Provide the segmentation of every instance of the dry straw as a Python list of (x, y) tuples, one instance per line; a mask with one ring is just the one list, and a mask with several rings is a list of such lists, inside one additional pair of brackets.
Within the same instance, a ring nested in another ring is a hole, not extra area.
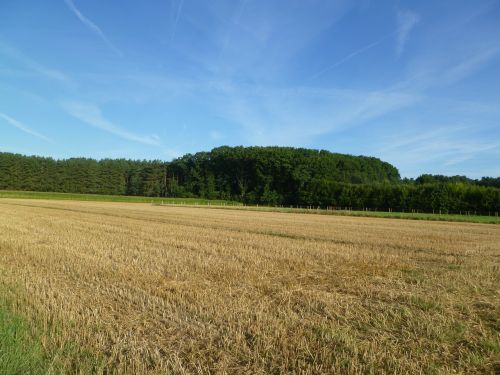
[[(17, 310), (45, 326), (44, 344), (48, 351), (74, 341), (81, 350), (103, 360), (102, 372), (124, 373), (247, 374), (288, 373), (321, 374), (494, 373), (499, 353), (499, 286), (500, 226), (489, 225), (238, 211), (203, 208), (149, 206), (144, 204), (3, 200), (0, 204), (0, 282), (4, 287), (19, 288)], [(76, 371), (79, 364), (70, 358), (62, 364), (66, 372)]]

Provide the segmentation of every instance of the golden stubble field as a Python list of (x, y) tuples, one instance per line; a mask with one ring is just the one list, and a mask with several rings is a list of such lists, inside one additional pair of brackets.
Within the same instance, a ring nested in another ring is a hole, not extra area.
[[(69, 342), (76, 343), (81, 355), (100, 357), (104, 373), (228, 373), (262, 374), (267, 373), (360, 373), (494, 373), (498, 367), (499, 346), (500, 226), (490, 225), (363, 218), (200, 208), (152, 206), (147, 204), (41, 201), (4, 199), (0, 201), (0, 285), (3, 291), (16, 299), (15, 310), (44, 327), (43, 345), (51, 352)], [(69, 373), (78, 371), (78, 359), (57, 359)]]

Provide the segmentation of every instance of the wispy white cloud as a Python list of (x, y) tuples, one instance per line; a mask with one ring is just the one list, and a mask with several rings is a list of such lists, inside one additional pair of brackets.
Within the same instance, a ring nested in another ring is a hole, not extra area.
[(80, 21), (93, 32), (101, 38), (108, 47), (121, 57), (124, 54), (115, 46), (98, 26), (93, 22), (81, 13), (81, 11), (77, 8), (72, 0), (64, 0), (69, 9), (73, 12)]
[[(271, 80), (286, 71), (291, 61), (308, 49), (311, 42), (327, 31), (355, 6), (354, 2), (346, 0), (332, 1), (316, 1), (313, 7), (307, 2), (295, 1), (284, 7), (278, 2), (269, 1), (265, 2), (244, 0), (229, 2), (221, 2), (199, 3), (200, 10), (186, 18), (206, 38), (207, 54), (191, 56), (191, 51), (185, 51), (195, 64), (206, 73), (222, 77), (237, 77), (249, 82)], [(208, 18), (211, 22), (207, 23)]]
[(399, 11), (397, 15), (397, 22), (398, 26), (396, 51), (398, 56), (402, 54), (409, 37), (410, 33), (419, 22), (421, 17), (416, 13), (408, 10), (403, 11)]
[(383, 36), (377, 40), (359, 48), (313, 75), (310, 79), (315, 79), (321, 76), (327, 72), (345, 63), (359, 55), (381, 44), (388, 39), (396, 36), (397, 40), (397, 51), (398, 57), (402, 53), (411, 31), (418, 23), (420, 19), (419, 15), (410, 11), (399, 11), (397, 17), (398, 25), (396, 31), (390, 33)]
[(65, 111), (72, 116), (89, 125), (115, 135), (121, 138), (145, 144), (154, 145), (160, 145), (160, 140), (158, 136), (145, 136), (133, 133), (126, 130), (104, 118), (99, 107), (93, 104), (80, 102), (62, 102), (62, 106)]
[(358, 126), (365, 122), (398, 110), (410, 105), (419, 100), (418, 96), (400, 92), (364, 91), (333, 89), (317, 89), (304, 87), (293, 89), (277, 89), (248, 86), (244, 87), (230, 86), (226, 88), (221, 84), (219, 96), (219, 109), (226, 119), (242, 127), (245, 133), (246, 139), (256, 144), (275, 144), (300, 145), (326, 134), (342, 131), (350, 127)]
[(46, 67), (33, 61), (31, 61), (28, 65), (35, 71), (39, 73), (47, 78), (58, 81), (67, 83), (71, 81), (71, 79), (65, 74), (57, 70), (49, 68)]
[[(447, 84), (446, 72), (456, 79), (465, 77), (496, 56), (496, 49), (480, 52), (474, 64), (462, 62), (458, 64), (460, 56), (452, 56), (428, 70), (416, 71), (409, 69), (409, 75), (400, 81), (377, 90), (369, 89), (350, 90), (346, 89), (299, 86), (292, 88), (280, 88), (270, 84), (265, 85), (247, 84), (230, 79), (218, 79), (214, 77), (181, 80), (177, 77), (170, 77), (166, 75), (114, 76), (108, 77), (100, 76), (92, 78), (100, 83), (110, 81), (127, 82), (127, 89), (113, 94), (121, 97), (115, 97), (107, 92), (101, 100), (135, 101), (139, 96), (141, 103), (153, 99), (169, 103), (176, 101), (192, 100), (204, 102), (199, 106), (205, 108), (208, 104), (211, 112), (240, 127), (246, 141), (255, 144), (278, 144), (301, 145), (316, 141), (322, 136), (357, 127), (401, 110), (409, 108), (421, 102), (432, 103), (439, 99), (432, 96), (432, 89)], [(448, 101), (441, 106), (450, 113), (464, 112), (466, 109), (469, 113), (494, 113), (494, 107), (481, 103)], [(209, 134), (213, 140), (217, 137)], [(478, 50), (471, 47), (469, 51)]]
[(0, 96), (3, 92), (3, 95), (18, 95), (24, 99), (22, 100), (28, 100), (43, 106), (49, 105), (49, 100), (43, 96), (28, 90), (22, 88), (18, 88), (17, 86), (0, 82)]
[(4, 55), (10, 58), (15, 60), (20, 63), (26, 68), (36, 73), (45, 78), (65, 84), (73, 85), (74, 83), (70, 77), (61, 71), (56, 69), (50, 68), (28, 57), (21, 52), (17, 49), (4, 42), (0, 41), (0, 55)]
[(383, 159), (397, 164), (401, 169), (403, 175), (414, 176), (424, 172), (452, 175), (460, 171), (472, 177), (479, 177), (478, 171), (467, 171), (463, 163), (476, 158), (485, 157), (489, 159), (494, 155), (500, 155), (500, 145), (495, 142), (483, 140), (475, 137), (470, 131), (471, 127), (463, 124), (450, 126), (436, 126), (432, 129), (426, 131), (418, 130), (402, 131), (380, 139), (374, 150), (375, 154)]
[(445, 73), (443, 78), (446, 83), (452, 83), (463, 79), (480, 69), (489, 62), (500, 54), (500, 44), (499, 44), (491, 48), (481, 51), (470, 57), (453, 66)]
[[(446, 53), (446, 55), (440, 55), (436, 52), (432, 57), (426, 56), (415, 59), (408, 69), (409, 73), (408, 78), (396, 84), (397, 89), (402, 90), (408, 90), (422, 92), (429, 92), (434, 88), (458, 83), (484, 68), (494, 60), (500, 56), (500, 41), (489, 42), (489, 46), (463, 46), (458, 53)], [(474, 106), (479, 109), (479, 104)]]
[(184, 154), (183, 153), (175, 149), (166, 148), (163, 152), (164, 155), (170, 159), (175, 159), (180, 157)]
[(175, 14), (171, 28), (170, 40), (172, 41), (175, 37), (175, 35), (177, 28), (178, 23), (181, 17), (183, 7), (184, 3), (184, 0), (175, 0), (177, 1), (172, 1), (172, 7), (174, 8)]
[(321, 70), (317, 73), (312, 76), (311, 79), (315, 79), (321, 76), (327, 72), (345, 63), (355, 57), (379, 45), (386, 40), (394, 35), (394, 33), (392, 33), (384, 36), (376, 41), (366, 45), (352, 52), (336, 62)]
[(215, 130), (211, 130), (209, 134), (210, 134), (210, 138), (215, 141), (219, 140), (224, 137), (223, 136), (219, 131)]
[(478, 155), (491, 152), (500, 151), (500, 146), (497, 144), (489, 142), (476, 142), (464, 141), (457, 143), (457, 142), (442, 144), (439, 145), (444, 148), (448, 153), (448, 158), (444, 161), (443, 166), (447, 167), (456, 165), (472, 159)]
[(219, 53), (219, 59), (223, 56), (231, 41), (234, 32), (234, 28), (238, 26), (240, 22), (242, 16), (246, 5), (248, 1), (249, 0), (241, 0), (241, 1), (235, 15), (231, 18), (231, 22), (226, 32), (225, 36), (223, 40), (221, 49)]
[(37, 132), (21, 122), (11, 117), (4, 113), (0, 112), (0, 118), (12, 126), (22, 131), (27, 134), (31, 135), (38, 138), (50, 143), (54, 142), (49, 138)]

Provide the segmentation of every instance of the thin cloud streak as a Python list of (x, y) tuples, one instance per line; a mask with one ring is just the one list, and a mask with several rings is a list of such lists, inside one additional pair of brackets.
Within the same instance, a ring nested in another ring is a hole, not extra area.
[(26, 56), (18, 50), (5, 43), (0, 40), (0, 53), (20, 62), (23, 65), (30, 70), (37, 73), (45, 78), (67, 84), (73, 85), (75, 83), (66, 74), (58, 70), (47, 67), (30, 58)]
[(128, 131), (105, 119), (102, 115), (99, 107), (93, 104), (78, 102), (66, 102), (62, 104), (63, 109), (70, 115), (91, 126), (105, 131), (124, 139), (149, 145), (160, 145), (160, 139), (156, 136), (143, 136)]
[(4, 119), (7, 123), (16, 128), (28, 134), (43, 140), (50, 143), (53, 143), (53, 141), (47, 137), (33, 130), (29, 127), (21, 122), (11, 117), (4, 113), (0, 112), (0, 118)]
[(396, 51), (398, 56), (402, 55), (410, 33), (419, 22), (421, 17), (416, 13), (411, 11), (399, 11), (397, 17), (398, 26), (397, 43)]
[(177, 8), (175, 18), (173, 24), (172, 31), (170, 39), (172, 41), (174, 39), (178, 23), (181, 16), (184, 3), (184, 0), (180, 0), (178, 5)]
[[(417, 95), (395, 92), (371, 91), (360, 91), (340, 89), (317, 89), (304, 87), (291, 90), (246, 86), (221, 88), (217, 96), (219, 105), (215, 102), (214, 107), (218, 107), (222, 117), (238, 125), (243, 129), (246, 139), (254, 143), (299, 145), (318, 137), (338, 132), (377, 118), (411, 105), (420, 99)], [(314, 117), (314, 124), (310, 122)], [(304, 103), (308, 104), (305, 108)]]
[[(303, 87), (284, 94), (279, 90), (261, 88), (255, 91), (248, 88), (230, 87), (225, 93), (225, 104), (229, 103), (229, 108), (225, 110), (225, 117), (243, 126), (251, 138), (257, 142), (281, 141), (300, 144), (303, 140), (346, 129), (414, 105), (419, 102), (433, 100), (426, 97), (426, 93), (433, 88), (457, 82), (464, 79), (490, 62), (500, 54), (500, 45), (477, 53), (473, 57), (454, 64), (450, 61), (445, 65), (433, 70), (421, 72), (384, 89), (373, 91), (360, 91), (332, 89), (315, 90)], [(398, 33), (398, 31), (356, 51), (332, 66), (337, 66), (351, 58), (382, 42), (382, 40)], [(305, 103), (316, 103), (307, 110), (301, 109)], [(310, 125), (310, 118), (316, 118), (314, 127)], [(477, 106), (468, 106), (469, 110), (478, 111)], [(268, 124), (281, 124), (277, 128)], [(484, 112), (485, 108), (481, 106), (480, 111)]]
[(405, 45), (408, 39), (408, 36), (412, 29), (417, 25), (421, 18), (416, 13), (407, 11), (398, 13), (398, 27), (396, 31), (386, 35), (379, 39), (352, 52), (336, 62), (320, 71), (312, 76), (311, 79), (316, 79), (331, 70), (345, 63), (355, 57), (379, 45), (386, 40), (396, 35), (397, 37), (397, 52), (398, 56), (402, 54)]
[(123, 53), (116, 47), (114, 45), (97, 25), (89, 19), (83, 15), (75, 5), (72, 0), (65, 0), (65, 2), (68, 7), (77, 17), (80, 21), (92, 31), (100, 37), (108, 46), (111, 49), (120, 56), (123, 56)]
[[(406, 132), (381, 139), (379, 147), (375, 148), (374, 154), (387, 161), (397, 163), (403, 175), (416, 177), (423, 170), (428, 169), (421, 166), (427, 165), (437, 169), (431, 173), (448, 174), (454, 174), (453, 167), (473, 159), (484, 157), (490, 158), (500, 152), (500, 146), (493, 142), (485, 142), (477, 139), (469, 132), (470, 126), (462, 125), (460, 126), (451, 126), (437, 127), (426, 132)], [(466, 174), (471, 176), (475, 173), (470, 172)], [(464, 136), (469, 139), (464, 142)], [(461, 166), (459, 170), (465, 170)]]
[(377, 46), (383, 42), (387, 39), (393, 36), (395, 33), (390, 34), (386, 35), (378, 40), (365, 46), (364, 46), (357, 50), (349, 54), (343, 58), (331, 65), (325, 68), (312, 76), (311, 79), (315, 79), (321, 76), (327, 72), (341, 65), (360, 54), (361, 54), (370, 49)]
[(455, 82), (465, 78), (474, 72), (478, 70), (484, 65), (488, 63), (500, 53), (500, 43), (499, 45), (483, 51), (470, 58), (465, 60), (451, 68), (444, 76), (444, 80), (449, 83)]
[(219, 53), (219, 60), (221, 59), (229, 45), (234, 31), (234, 27), (239, 25), (242, 16), (244, 12), (245, 7), (248, 1), (249, 0), (242, 0), (236, 14), (233, 18), (224, 38), (223, 44), (221, 49)]

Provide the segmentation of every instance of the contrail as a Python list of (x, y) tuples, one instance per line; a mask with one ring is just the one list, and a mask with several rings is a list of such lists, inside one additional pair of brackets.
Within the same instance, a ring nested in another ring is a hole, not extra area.
[(220, 60), (228, 46), (231, 40), (232, 35), (234, 27), (239, 24), (241, 18), (243, 14), (248, 1), (249, 0), (242, 0), (239, 7), (235, 17), (233, 19), (230, 26), (227, 31), (224, 40), (222, 47), (219, 53), (219, 60)]
[(118, 48), (114, 46), (101, 29), (93, 22), (82, 14), (76, 6), (74, 5), (73, 0), (64, 0), (67, 5), (73, 13), (77, 16), (80, 21), (92, 31), (100, 37), (108, 46), (111, 49), (120, 56), (123, 56), (123, 54)]
[(160, 145), (161, 142), (158, 136), (144, 136), (130, 132), (103, 117), (99, 107), (91, 103), (75, 102), (63, 102), (61, 104), (63, 108), (68, 114), (91, 126), (105, 131), (125, 139), (149, 145)]
[(47, 137), (33, 130), (19, 121), (1, 112), (0, 113), (0, 118), (4, 119), (5, 121), (14, 127), (26, 133), (41, 139), (50, 143), (53, 143), (53, 141)]
[(311, 79), (315, 79), (322, 75), (328, 71), (337, 67), (341, 65), (356, 56), (380, 44), (390, 37), (394, 36), (398, 32), (394, 32), (386, 35), (378, 40), (359, 49), (351, 53), (340, 60), (329, 66), (325, 68), (311, 77)]
[(177, 8), (176, 16), (174, 20), (173, 29), (172, 28), (171, 41), (174, 38), (177, 26), (179, 20), (181, 15), (184, 2), (184, 0), (180, 0), (179, 4)]

